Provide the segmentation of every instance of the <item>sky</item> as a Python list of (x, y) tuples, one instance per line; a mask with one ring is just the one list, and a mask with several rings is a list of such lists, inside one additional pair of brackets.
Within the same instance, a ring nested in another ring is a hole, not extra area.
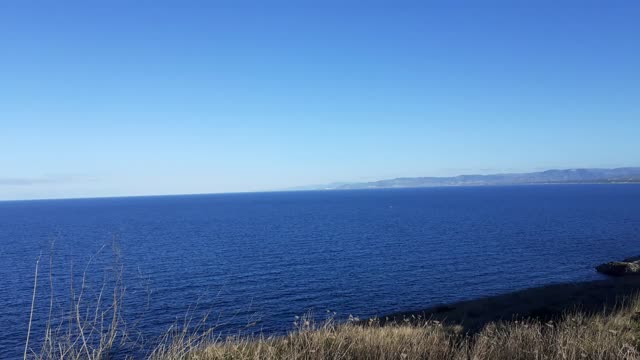
[(491, 1), (275, 1), (44, 1), (12, 0), (0, 2), (0, 200), (261, 191), (342, 181), (369, 181), (396, 177), (521, 172), (559, 168), (640, 166), (640, 3), (636, 1)]

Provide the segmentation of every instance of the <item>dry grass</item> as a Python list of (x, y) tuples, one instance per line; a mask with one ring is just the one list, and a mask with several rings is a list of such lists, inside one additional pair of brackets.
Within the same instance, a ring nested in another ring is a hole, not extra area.
[(349, 323), (340, 325), (330, 322), (316, 327), (312, 324), (300, 327), (286, 337), (264, 338), (230, 338), (209, 343), (205, 340), (200, 344), (200, 348), (181, 357), (158, 353), (154, 359), (360, 359), (556, 359), (640, 359), (638, 348), (640, 325), (636, 313), (640, 308), (640, 300), (636, 298), (612, 313), (587, 315), (576, 312), (565, 315), (559, 322), (518, 321), (488, 324), (482, 331), (473, 335), (464, 335), (459, 327), (448, 327), (438, 322), (408, 323), (379, 326), (375, 320), (366, 325)]
[[(50, 314), (45, 336), (42, 340), (28, 335), (25, 347), (25, 358), (42, 360), (55, 359), (91, 360), (121, 358), (145, 358), (150, 360), (279, 359), (475, 359), (499, 360), (504, 359), (640, 359), (640, 296), (627, 297), (619, 302), (616, 309), (589, 314), (578, 311), (568, 312), (553, 323), (531, 320), (487, 323), (479, 332), (468, 335), (460, 325), (450, 326), (438, 321), (427, 321), (415, 318), (386, 324), (374, 319), (364, 323), (352, 319), (345, 323), (337, 323), (332, 318), (320, 323), (314, 323), (311, 315), (296, 320), (293, 330), (286, 336), (267, 337), (263, 336), (219, 338), (214, 330), (206, 326), (206, 318), (195, 324), (185, 317), (185, 323), (168, 330), (165, 336), (152, 343), (141, 344), (122, 320), (121, 307), (125, 291), (119, 274), (109, 287), (104, 287), (87, 302), (83, 273), (82, 282), (75, 292), (72, 285), (72, 307), (58, 320)], [(37, 272), (32, 296), (36, 297)]]
[[(97, 292), (87, 292), (87, 270), (93, 259), (89, 261), (81, 276), (79, 285), (75, 285), (71, 276), (69, 307), (54, 313), (56, 300), (53, 294), (53, 275), (51, 271), (52, 258), (50, 260), (49, 285), (50, 289), (49, 300), (49, 310), (43, 337), (34, 344), (30, 343), (34, 308), (37, 291), (39, 257), (37, 261), (34, 279), (33, 297), (24, 354), (24, 359), (46, 360), (51, 359), (87, 360), (100, 359), (110, 359), (116, 348), (126, 348), (134, 345), (130, 338), (130, 333), (122, 316), (122, 302), (125, 292), (125, 288), (122, 282), (122, 266), (119, 261), (119, 256), (115, 256), (113, 275), (109, 282), (105, 282)], [(116, 255), (118, 250), (114, 248)]]
[[(204, 321), (196, 326), (184, 326), (172, 328), (148, 350), (147, 355), (130, 355), (131, 359), (143, 357), (150, 360), (209, 359), (399, 359), (485, 359), (489, 360), (534, 359), (640, 359), (640, 297), (634, 297), (612, 312), (588, 315), (580, 312), (568, 313), (556, 322), (543, 322), (532, 320), (490, 323), (476, 334), (465, 334), (461, 326), (449, 326), (437, 321), (410, 321), (381, 325), (376, 319), (364, 324), (355, 322), (337, 323), (331, 320), (318, 324), (302, 318), (288, 335), (277, 337), (216, 337), (211, 329), (205, 328)], [(126, 330), (120, 328), (117, 316), (103, 328), (95, 326), (104, 322), (103, 313), (117, 314), (116, 304), (121, 300), (116, 292), (111, 303), (98, 319), (82, 319), (75, 311), (75, 331), (48, 331), (40, 353), (30, 352), (30, 358), (43, 359), (112, 359), (115, 342), (120, 341), (118, 358), (128, 357), (123, 348), (136, 348), (140, 344), (126, 344), (127, 337)]]

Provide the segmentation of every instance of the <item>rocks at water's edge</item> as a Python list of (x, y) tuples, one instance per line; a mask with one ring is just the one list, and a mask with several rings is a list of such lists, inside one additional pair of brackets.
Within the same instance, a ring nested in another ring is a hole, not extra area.
[(634, 258), (629, 258), (622, 261), (618, 261), (610, 262), (597, 266), (596, 269), (599, 272), (607, 275), (616, 276), (640, 275), (640, 257), (632, 257)]

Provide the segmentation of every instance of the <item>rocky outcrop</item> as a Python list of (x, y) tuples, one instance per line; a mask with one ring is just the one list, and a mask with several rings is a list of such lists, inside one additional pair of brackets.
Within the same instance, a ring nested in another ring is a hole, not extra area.
[(622, 261), (609, 262), (596, 267), (596, 270), (601, 273), (608, 275), (615, 276), (640, 275), (640, 257), (635, 257), (633, 258), (629, 258)]

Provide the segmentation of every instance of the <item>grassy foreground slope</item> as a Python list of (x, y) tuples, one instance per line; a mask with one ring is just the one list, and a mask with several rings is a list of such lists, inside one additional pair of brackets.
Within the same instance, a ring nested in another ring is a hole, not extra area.
[(423, 321), (419, 319), (408, 319), (399, 323), (388, 323), (383, 326), (374, 319), (365, 324), (351, 323), (341, 325), (330, 322), (316, 325), (301, 319), (297, 329), (285, 337), (263, 338), (235, 338), (219, 339), (182, 337), (157, 348), (151, 359), (640, 359), (640, 297), (634, 296), (623, 301), (613, 310), (590, 315), (576, 311), (565, 314), (556, 321), (527, 320), (489, 323), (476, 333), (466, 334), (460, 326), (448, 326), (438, 321)]
[[(361, 321), (354, 319), (345, 323), (337, 323), (330, 319), (321, 323), (313, 323), (313, 317), (297, 319), (293, 330), (285, 336), (253, 336), (221, 337), (209, 326), (206, 318), (196, 323), (185, 316), (185, 323), (172, 326), (161, 339), (140, 339), (132, 326), (123, 320), (122, 307), (125, 289), (117, 276), (115, 280), (95, 294), (83, 286), (72, 298), (72, 310), (56, 314), (55, 301), (51, 293), (49, 318), (45, 333), (28, 334), (24, 350), (24, 359), (138, 359), (161, 360), (194, 359), (202, 360), (229, 359), (432, 359), (640, 359), (640, 277), (634, 277), (539, 287), (496, 296), (450, 304), (420, 311), (390, 315), (383, 318)], [(37, 298), (37, 270), (32, 300)]]

